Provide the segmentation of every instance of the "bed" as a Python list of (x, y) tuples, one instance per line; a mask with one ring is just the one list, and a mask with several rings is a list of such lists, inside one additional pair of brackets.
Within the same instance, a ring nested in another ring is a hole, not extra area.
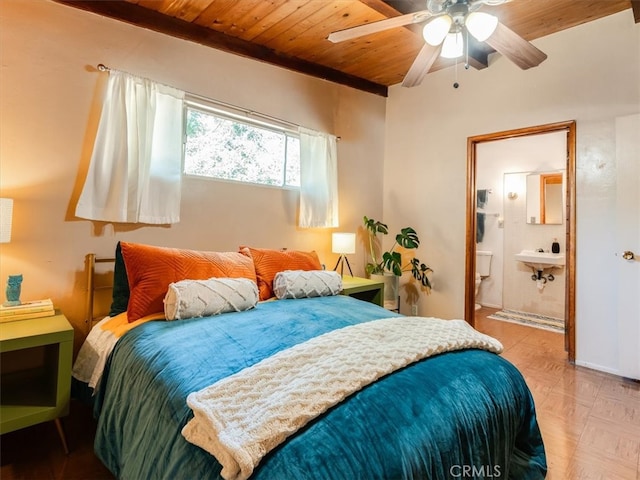
[[(400, 479), (491, 478), (540, 479), (546, 476), (545, 454), (531, 394), (518, 369), (497, 354), (478, 348), (459, 348), (411, 362), (346, 395), (344, 399), (302, 424), (298, 429), (264, 453), (250, 473), (251, 479)], [(184, 429), (195, 417), (186, 399), (304, 345), (351, 328), (359, 328), (383, 322), (406, 322), (416, 317), (404, 317), (373, 304), (342, 295), (325, 295), (260, 301), (249, 309), (168, 322), (160, 315), (141, 317), (133, 329), (127, 320), (104, 359), (98, 380), (93, 380), (92, 400), (98, 423), (94, 451), (117, 478), (171, 479), (244, 478), (242, 474), (223, 477), (223, 461), (185, 438)], [(274, 287), (272, 278), (254, 264), (258, 289)], [(128, 266), (121, 258), (114, 274), (128, 273), (132, 293), (136, 286)], [(262, 251), (253, 250), (247, 256), (258, 265)], [(128, 315), (122, 312), (102, 320), (93, 330), (100, 329), (103, 322)], [(77, 375), (76, 384), (90, 383), (87, 376)], [(427, 322), (451, 323), (433, 319), (423, 319)], [(300, 270), (312, 270), (313, 262)], [(256, 381), (256, 396), (262, 394)], [(158, 271), (152, 266), (141, 271)], [(267, 263), (273, 271), (272, 257)]]

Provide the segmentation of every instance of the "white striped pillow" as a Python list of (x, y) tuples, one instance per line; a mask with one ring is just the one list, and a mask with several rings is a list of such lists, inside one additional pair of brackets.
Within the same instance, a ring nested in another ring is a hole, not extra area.
[(216, 315), (221, 313), (247, 310), (255, 307), (258, 301), (258, 288), (256, 282), (245, 278), (212, 278), (205, 280), (183, 280), (170, 284), (164, 300), (164, 308), (166, 320), (175, 320)]
[(288, 270), (276, 273), (273, 284), (273, 289), (275, 294), (278, 299), (306, 298), (310, 297), (327, 296), (339, 294), (342, 290), (342, 279), (339, 273), (334, 271), (318, 270)]

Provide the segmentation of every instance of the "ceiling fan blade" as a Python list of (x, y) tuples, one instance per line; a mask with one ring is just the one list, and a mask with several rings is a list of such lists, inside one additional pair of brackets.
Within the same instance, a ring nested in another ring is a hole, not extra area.
[(513, 0), (480, 0), (483, 4), (491, 6), (496, 6), (511, 2)]
[(538, 65), (547, 58), (546, 54), (504, 25), (499, 22), (494, 32), (485, 42), (501, 54), (508, 58), (514, 63), (522, 69), (527, 69)]
[(412, 87), (420, 84), (439, 55), (442, 47), (442, 45), (435, 46), (425, 43), (404, 78), (402, 84), (405, 87)]
[(432, 16), (429, 11), (425, 10), (406, 14), (386, 19), (349, 28), (331, 33), (327, 38), (331, 42), (336, 43), (352, 39), (393, 28), (421, 22)]

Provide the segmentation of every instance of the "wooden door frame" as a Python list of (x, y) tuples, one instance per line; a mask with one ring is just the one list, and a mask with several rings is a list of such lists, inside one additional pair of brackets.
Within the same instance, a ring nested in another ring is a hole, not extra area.
[(539, 195), (540, 201), (540, 224), (546, 224), (546, 213), (547, 207), (546, 203), (547, 191), (547, 185), (558, 184), (562, 185), (562, 173), (544, 173), (540, 175)]
[(566, 203), (565, 247), (566, 251), (565, 280), (565, 344), (568, 354), (568, 360), (573, 363), (575, 359), (575, 278), (576, 208), (576, 121), (567, 121), (517, 129), (469, 137), (467, 141), (467, 209), (465, 275), (465, 318), (468, 323), (475, 326), (475, 266), (476, 244), (476, 207), (477, 145), (481, 143), (561, 131), (567, 132), (567, 141), (566, 176), (567, 180)]

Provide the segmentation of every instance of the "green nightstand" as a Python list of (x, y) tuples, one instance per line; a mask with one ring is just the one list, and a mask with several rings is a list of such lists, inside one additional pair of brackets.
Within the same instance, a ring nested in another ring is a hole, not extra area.
[(364, 278), (347, 276), (346, 275), (342, 277), (343, 287), (342, 295), (346, 295), (381, 306), (383, 306), (384, 292), (383, 293), (384, 285), (382, 282), (376, 282), (372, 280)]
[(46, 421), (55, 421), (65, 452), (69, 453), (66, 440), (59, 417), (66, 415), (69, 409), (73, 339), (74, 331), (64, 315), (56, 311), (56, 315), (52, 316), (0, 323), (0, 353), (1, 357), (0, 384), (0, 434), (6, 433)]

